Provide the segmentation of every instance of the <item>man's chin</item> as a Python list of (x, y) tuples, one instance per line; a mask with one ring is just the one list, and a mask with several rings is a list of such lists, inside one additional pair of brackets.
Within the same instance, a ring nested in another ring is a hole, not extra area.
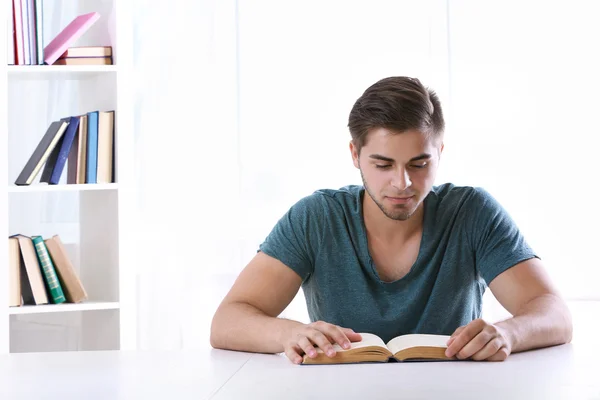
[(397, 209), (393, 210), (386, 210), (385, 213), (386, 216), (391, 219), (401, 221), (407, 220), (414, 214), (415, 210), (400, 210)]

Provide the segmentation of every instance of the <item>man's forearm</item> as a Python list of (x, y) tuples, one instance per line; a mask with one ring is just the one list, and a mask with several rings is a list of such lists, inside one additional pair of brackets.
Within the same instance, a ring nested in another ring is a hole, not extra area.
[(538, 348), (567, 343), (572, 339), (572, 324), (571, 315), (564, 301), (557, 296), (551, 295), (545, 295), (536, 298), (528, 303), (516, 314), (513, 317), (495, 324), (506, 331), (508, 335), (508, 339), (512, 346), (511, 351), (512, 353)]
[(299, 325), (303, 325), (299, 322), (269, 316), (249, 304), (237, 303), (223, 305), (216, 313), (212, 321), (210, 342), (214, 348), (263, 353), (279, 353), (284, 351), (282, 340), (287, 332)]

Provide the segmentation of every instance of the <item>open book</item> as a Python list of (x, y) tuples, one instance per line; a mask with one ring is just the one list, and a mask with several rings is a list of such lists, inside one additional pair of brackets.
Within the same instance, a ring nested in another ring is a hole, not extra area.
[(318, 354), (315, 358), (311, 358), (307, 355), (304, 356), (302, 364), (330, 364), (347, 363), (370, 362), (386, 362), (393, 358), (398, 361), (415, 360), (450, 360), (455, 358), (449, 358), (445, 356), (446, 344), (450, 336), (442, 335), (420, 334), (408, 334), (399, 336), (392, 339), (386, 344), (383, 340), (374, 334), (366, 333), (360, 333), (363, 341), (351, 343), (351, 348), (346, 350), (337, 344), (333, 345), (336, 352), (335, 357), (328, 357), (320, 348), (316, 348)]

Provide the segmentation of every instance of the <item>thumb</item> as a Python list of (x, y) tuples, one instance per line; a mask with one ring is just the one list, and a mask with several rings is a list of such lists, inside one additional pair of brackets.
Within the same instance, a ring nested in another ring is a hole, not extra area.
[(342, 328), (342, 330), (351, 342), (358, 342), (362, 340), (362, 336), (358, 333), (357, 333), (353, 330), (349, 328)]

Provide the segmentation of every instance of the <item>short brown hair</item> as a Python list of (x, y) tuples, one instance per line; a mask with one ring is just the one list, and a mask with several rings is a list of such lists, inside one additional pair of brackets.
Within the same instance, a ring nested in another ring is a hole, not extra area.
[(440, 102), (436, 93), (432, 90), (423, 86), (418, 79), (407, 77), (389, 77), (380, 80), (368, 88), (355, 103), (350, 113), (348, 125), (352, 139), (359, 153), (361, 149), (365, 144), (369, 131), (375, 128), (384, 128), (400, 133), (410, 130), (418, 130), (435, 138), (442, 137), (445, 125)]

